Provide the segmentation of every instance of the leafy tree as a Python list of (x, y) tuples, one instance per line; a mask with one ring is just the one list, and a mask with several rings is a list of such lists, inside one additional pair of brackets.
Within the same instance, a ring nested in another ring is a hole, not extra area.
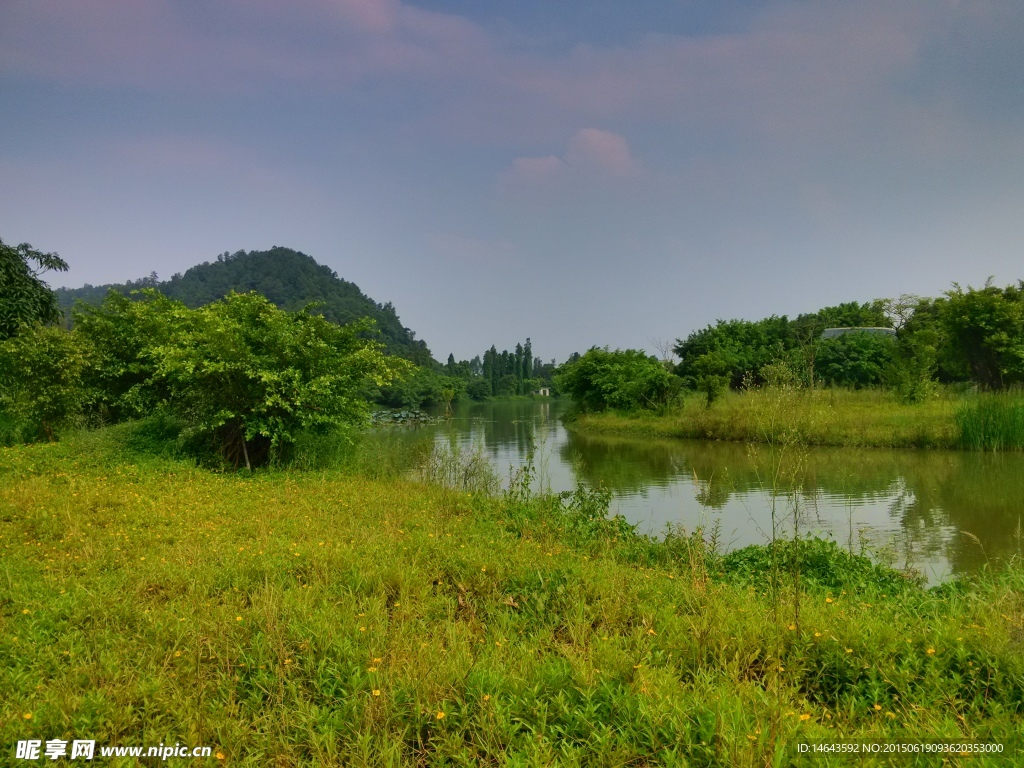
[(156, 377), (156, 360), (150, 350), (169, 342), (178, 325), (189, 315), (181, 313), (181, 305), (151, 290), (142, 301), (133, 300), (111, 289), (100, 307), (79, 302), (72, 311), (75, 330), (88, 340), (92, 351), (91, 366), (82, 374), (95, 395), (91, 404), (96, 421), (118, 421), (144, 417), (159, 407), (169, 396), (165, 381)]
[(957, 284), (945, 294), (946, 299), (941, 308), (942, 323), (947, 332), (952, 354), (969, 373), (972, 379), (986, 389), (999, 389), (1024, 380), (1024, 281), (1004, 289), (993, 286), (990, 279), (982, 289), (963, 289)]
[(825, 328), (880, 327), (892, 327), (892, 321), (887, 311), (892, 308), (884, 299), (865, 303), (850, 302), (823, 308), (814, 313), (799, 315), (793, 323), (793, 333), (797, 338), (805, 343), (818, 339)]
[(484, 400), (492, 396), (492, 392), (489, 379), (482, 377), (471, 379), (467, 386), (467, 395), (474, 400)]
[(866, 332), (850, 332), (839, 336), (823, 340), (818, 345), (816, 368), (824, 380), (830, 384), (860, 388), (882, 383), (883, 373), (892, 362), (896, 351), (896, 344), (890, 335)]
[(578, 408), (585, 412), (600, 411), (610, 408), (629, 410), (655, 407), (667, 403), (677, 390), (677, 380), (653, 357), (640, 350), (611, 350), (594, 347), (574, 362), (564, 364), (555, 378), (560, 391), (569, 394)]
[(24, 328), (19, 334), (0, 342), (0, 411), (23, 440), (45, 439), (53, 440), (61, 429), (75, 422), (81, 415), (92, 394), (82, 383), (84, 373), (90, 362), (89, 346), (80, 334), (57, 327), (37, 325)]
[(193, 311), (148, 289), (142, 292), (141, 313), (152, 312), (171, 328), (169, 334), (144, 345), (140, 356), (154, 364), (153, 378), (166, 390), (166, 406), (187, 425), (186, 434), (211, 440), (229, 462), (251, 466), (263, 463), (287, 450), (301, 431), (322, 433), (367, 421), (369, 408), (359, 391), (366, 381), (381, 386), (405, 372), (410, 364), (384, 355), (380, 344), (365, 337), (373, 322), (366, 319), (341, 327), (307, 311), (288, 314), (257, 293), (230, 294), (223, 299)]
[(14, 336), (21, 327), (38, 323), (47, 324), (56, 322), (61, 316), (56, 295), (39, 276), (49, 270), (68, 271), (68, 264), (55, 253), (44, 253), (34, 249), (26, 242), (15, 247), (6, 244), (0, 239), (0, 341)]
[(900, 335), (897, 347), (891, 363), (883, 374), (884, 380), (902, 403), (918, 403), (923, 401), (936, 391), (935, 375), (938, 365), (938, 353), (939, 335), (934, 331), (925, 329), (910, 333), (904, 332)]
[[(738, 389), (750, 373), (756, 377), (764, 366), (784, 356), (787, 351), (795, 346), (796, 340), (790, 323), (786, 317), (773, 316), (756, 322), (740, 320), (720, 321), (715, 324), (690, 334), (686, 340), (678, 340), (673, 352), (680, 357), (680, 363), (676, 367), (676, 373), (694, 387), (699, 377), (727, 375), (727, 384)], [(707, 371), (708, 361), (713, 361), (716, 373), (710, 375)], [(707, 355), (714, 353), (712, 357), (699, 362)], [(726, 370), (718, 371), (723, 364)]]
[[(466, 390), (466, 384), (462, 379), (449, 376), (424, 367), (416, 367), (406, 376), (381, 389), (375, 399), (381, 404), (394, 408), (421, 408), (441, 404), (460, 397)], [(451, 390), (451, 398), (446, 394), (446, 390)]]
[(504, 396), (515, 394), (517, 390), (518, 380), (514, 374), (509, 373), (501, 376), (498, 380), (495, 395)]
[(696, 390), (706, 395), (706, 403), (708, 407), (725, 392), (730, 383), (731, 367), (729, 361), (720, 351), (713, 350), (698, 357), (693, 363), (693, 383)]

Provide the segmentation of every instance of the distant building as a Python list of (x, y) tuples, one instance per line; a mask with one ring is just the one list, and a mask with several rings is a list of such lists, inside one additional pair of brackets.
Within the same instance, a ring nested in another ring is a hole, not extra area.
[(536, 395), (545, 396), (545, 397), (550, 396), (550, 389), (546, 387), (541, 388), (532, 392), (532, 394)]
[(826, 339), (835, 338), (850, 333), (866, 333), (878, 335), (886, 335), (895, 338), (897, 333), (893, 328), (879, 327), (841, 327), (839, 328), (828, 328), (823, 331), (821, 335), (821, 339)]

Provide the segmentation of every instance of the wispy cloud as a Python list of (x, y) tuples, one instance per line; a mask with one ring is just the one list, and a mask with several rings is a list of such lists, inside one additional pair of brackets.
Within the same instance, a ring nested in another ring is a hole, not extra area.
[(500, 195), (513, 196), (523, 193), (530, 194), (556, 191), (578, 193), (581, 185), (606, 184), (623, 181), (637, 175), (640, 169), (624, 137), (615, 133), (595, 128), (583, 128), (576, 131), (569, 140), (564, 156), (518, 157), (498, 175), (498, 188)]

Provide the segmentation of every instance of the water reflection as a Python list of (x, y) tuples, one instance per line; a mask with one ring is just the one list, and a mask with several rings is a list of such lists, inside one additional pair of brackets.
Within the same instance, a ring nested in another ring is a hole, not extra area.
[(783, 453), (734, 443), (654, 440), (589, 435), (569, 432), (557, 421), (558, 407), (554, 401), (466, 405), (446, 424), (424, 428), (432, 438), (466, 446), (480, 444), (502, 474), (523, 463), (531, 449), (543, 484), (556, 491), (571, 489), (578, 475), (587, 483), (604, 485), (614, 493), (613, 508), (649, 532), (657, 532), (669, 524), (687, 527), (718, 525), (723, 543), (728, 548), (763, 542), (773, 534), (791, 535), (795, 525), (803, 532), (829, 536), (856, 549), (862, 542), (886, 553), (897, 565), (914, 565), (935, 581), (1005, 559), (1020, 550), (1020, 531), (1024, 494), (1024, 455), (991, 455), (973, 453), (815, 448), (807, 451)]

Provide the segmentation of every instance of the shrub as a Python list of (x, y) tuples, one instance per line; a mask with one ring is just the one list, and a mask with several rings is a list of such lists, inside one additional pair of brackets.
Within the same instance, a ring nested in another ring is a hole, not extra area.
[(579, 409), (585, 412), (605, 410), (611, 408), (630, 410), (641, 408), (653, 408), (668, 402), (678, 390), (679, 380), (668, 372), (656, 358), (638, 350), (611, 350), (594, 347), (576, 361), (564, 365), (554, 381), (559, 391), (569, 395)]
[(81, 415), (92, 394), (82, 383), (83, 374), (89, 362), (89, 347), (80, 334), (59, 328), (35, 325), (0, 343), (0, 409), (9, 437), (16, 440), (53, 439), (60, 430), (75, 422)]
[(301, 432), (324, 434), (368, 421), (369, 409), (362, 392), (366, 385), (382, 386), (410, 367), (406, 361), (384, 357), (381, 344), (366, 338), (373, 321), (365, 320), (341, 327), (306, 311), (291, 313), (279, 309), (258, 293), (230, 294), (223, 299), (195, 310), (147, 288), (138, 301), (111, 294), (100, 310), (86, 310), (76, 315), (79, 331), (94, 343), (97, 361), (90, 375), (106, 406), (118, 418), (129, 418), (161, 408), (174, 415), (182, 427), (180, 439), (185, 443), (198, 441), (213, 446), (228, 463), (250, 467), (285, 457)]

